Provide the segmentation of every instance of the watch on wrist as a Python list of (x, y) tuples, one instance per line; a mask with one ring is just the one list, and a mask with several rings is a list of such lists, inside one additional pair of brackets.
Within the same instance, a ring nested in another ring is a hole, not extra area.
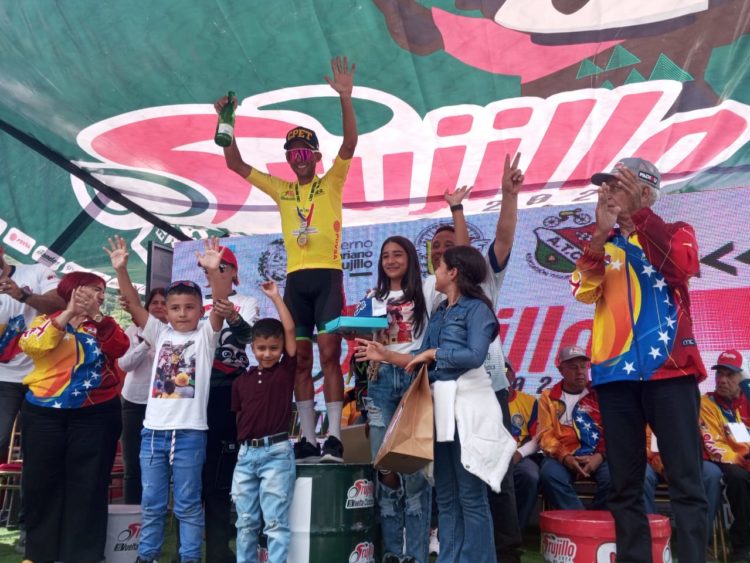
[(21, 287), (20, 289), (21, 293), (20, 297), (18, 299), (19, 302), (24, 303), (30, 298), (33, 294), (32, 290), (27, 287)]

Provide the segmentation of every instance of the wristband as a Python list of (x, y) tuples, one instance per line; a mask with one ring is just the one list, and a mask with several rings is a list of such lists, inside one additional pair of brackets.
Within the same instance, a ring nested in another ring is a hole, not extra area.
[(450, 211), (453, 212), (463, 210), (463, 206), (460, 202), (459, 204), (453, 205), (450, 206)]

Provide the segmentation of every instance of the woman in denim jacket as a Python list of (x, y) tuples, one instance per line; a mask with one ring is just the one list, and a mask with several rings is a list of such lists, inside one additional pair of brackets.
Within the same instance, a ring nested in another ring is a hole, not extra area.
[[(481, 375), (482, 367), (490, 344), (498, 335), (498, 322), (491, 305), (479, 286), (487, 274), (486, 262), (480, 252), (469, 246), (457, 246), (447, 249), (436, 272), (436, 289), (448, 296), (430, 318), (422, 345), (415, 355), (398, 353), (385, 349), (380, 343), (358, 339), (357, 359), (389, 362), (412, 371), (424, 362), (428, 365), (430, 382), (455, 381), (468, 372)], [(438, 562), (458, 562), (487, 563), (495, 561), (492, 522), (485, 483), (462, 464), (461, 442), (454, 423), (453, 441), (437, 442), (435, 448), (435, 469), (436, 495), (439, 512), (439, 534), (441, 546)], [(499, 412), (499, 406), (491, 391), (488, 395), (495, 403), (489, 407)], [(490, 377), (484, 372), (488, 390)]]

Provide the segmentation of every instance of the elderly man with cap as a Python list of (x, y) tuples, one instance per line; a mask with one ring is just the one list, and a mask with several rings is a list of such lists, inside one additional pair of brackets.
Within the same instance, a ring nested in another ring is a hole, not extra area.
[(609, 507), (615, 519), (617, 556), (620, 561), (651, 561), (651, 536), (643, 499), (643, 480), (646, 468), (645, 426), (649, 424), (659, 439), (659, 449), (669, 481), (669, 490), (676, 526), (678, 557), (681, 563), (704, 561), (707, 504), (701, 477), (701, 445), (698, 431), (699, 383), (706, 375), (693, 333), (688, 286), (689, 279), (699, 272), (698, 244), (692, 227), (685, 222), (667, 223), (650, 208), (660, 196), (660, 173), (653, 164), (640, 158), (624, 158), (608, 173), (594, 174), (591, 182), (600, 185), (596, 210), (596, 228), (570, 279), (575, 299), (595, 306), (592, 334), (592, 381), (598, 393), (606, 436), (612, 481)]
[(40, 264), (13, 266), (6, 261), (4, 247), (0, 245), (0, 463), (5, 461), (14, 420), (19, 411), (27, 389), (20, 381), (34, 368), (31, 359), (21, 351), (18, 342), (22, 334), (38, 314), (49, 314), (65, 308), (66, 303), (57, 293), (58, 278), (51, 269)]
[(581, 479), (594, 479), (597, 485), (592, 507), (600, 509), (605, 509), (610, 480), (608, 463), (605, 459), (605, 442), (596, 391), (591, 388), (588, 375), (590, 361), (584, 350), (577, 346), (565, 346), (560, 349), (557, 359), (557, 367), (563, 378), (550, 389), (544, 390), (539, 399), (537, 437), (540, 446), (545, 455), (541, 464), (541, 486), (544, 496), (558, 509), (582, 510), (584, 506), (574, 490), (574, 481)]
[[(227, 166), (272, 198), (279, 207), (283, 237), (287, 255), (287, 276), (284, 300), (295, 321), (297, 340), (297, 363), (295, 398), (300, 419), (301, 439), (295, 446), (296, 461), (343, 461), (343, 448), (340, 437), (344, 390), (341, 368), (341, 336), (324, 331), (326, 323), (341, 315), (344, 306), (342, 261), (340, 250), (342, 230), (342, 197), (344, 185), (358, 139), (352, 96), (355, 65), (349, 67), (347, 58), (331, 60), (333, 79), (325, 78), (340, 97), (342, 113), (343, 139), (336, 159), (323, 177), (316, 177), (316, 166), (321, 160), (317, 135), (306, 127), (296, 127), (287, 133), (285, 145), (286, 159), (297, 179), (293, 183), (264, 173), (244, 162), (235, 141), (223, 150)], [(312, 377), (313, 355), (312, 340), (313, 330), (317, 330), (317, 341), (324, 378), (324, 393), (329, 423), (329, 436), (324, 444), (321, 458), (315, 431), (314, 392)], [(214, 103), (217, 113), (228, 102), (226, 97)]]
[(251, 340), (251, 327), (259, 317), (259, 303), (254, 297), (238, 294), (234, 288), (240, 283), (238, 262), (233, 250), (223, 245), (219, 250), (223, 250), (216, 284), (229, 298), (215, 301), (210, 294), (204, 300), (204, 320), (214, 307), (225, 319), (218, 341), (211, 371), (211, 385), (207, 408), (208, 430), (206, 448), (206, 458), (203, 473), (203, 493), (205, 505), (206, 563), (230, 563), (236, 559), (229, 545), (232, 530), (230, 492), (232, 475), (237, 459), (236, 438), (236, 416), (231, 410), (231, 390), (234, 379), (246, 371), (250, 363), (245, 349)]
[(740, 388), (740, 383), (746, 375), (743, 369), (743, 356), (736, 350), (727, 350), (720, 354), (716, 364), (711, 368), (716, 370), (716, 390), (701, 396), (700, 421), (705, 451), (709, 460), (718, 465), (722, 472), (734, 521), (730, 529), (730, 537), (732, 545), (731, 561), (750, 561), (750, 435), (747, 430), (750, 425), (750, 403)]

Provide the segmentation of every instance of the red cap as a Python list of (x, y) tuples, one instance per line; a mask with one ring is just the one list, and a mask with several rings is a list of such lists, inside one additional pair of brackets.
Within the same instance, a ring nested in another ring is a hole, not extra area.
[(236, 256), (230, 248), (222, 246), (218, 246), (218, 250), (220, 253), (223, 249), (222, 259), (221, 262), (232, 266), (238, 271), (238, 264)]
[(586, 359), (590, 361), (590, 359), (587, 355), (584, 349), (578, 346), (573, 345), (571, 346), (566, 346), (561, 348), (558, 355), (556, 364), (558, 368), (561, 364), (561, 363), (569, 360), (581, 357)]
[(223, 250), (221, 261), (221, 263), (233, 266), (235, 268), (236, 274), (233, 279), (234, 284), (239, 285), (239, 280), (238, 276), (239, 270), (237, 258), (231, 249), (223, 246), (219, 246), (216, 251), (220, 252)]
[(737, 350), (732, 349), (722, 352), (719, 357), (716, 364), (710, 369), (718, 369), (719, 367), (723, 367), (735, 372), (740, 372), (743, 368), (743, 357)]

